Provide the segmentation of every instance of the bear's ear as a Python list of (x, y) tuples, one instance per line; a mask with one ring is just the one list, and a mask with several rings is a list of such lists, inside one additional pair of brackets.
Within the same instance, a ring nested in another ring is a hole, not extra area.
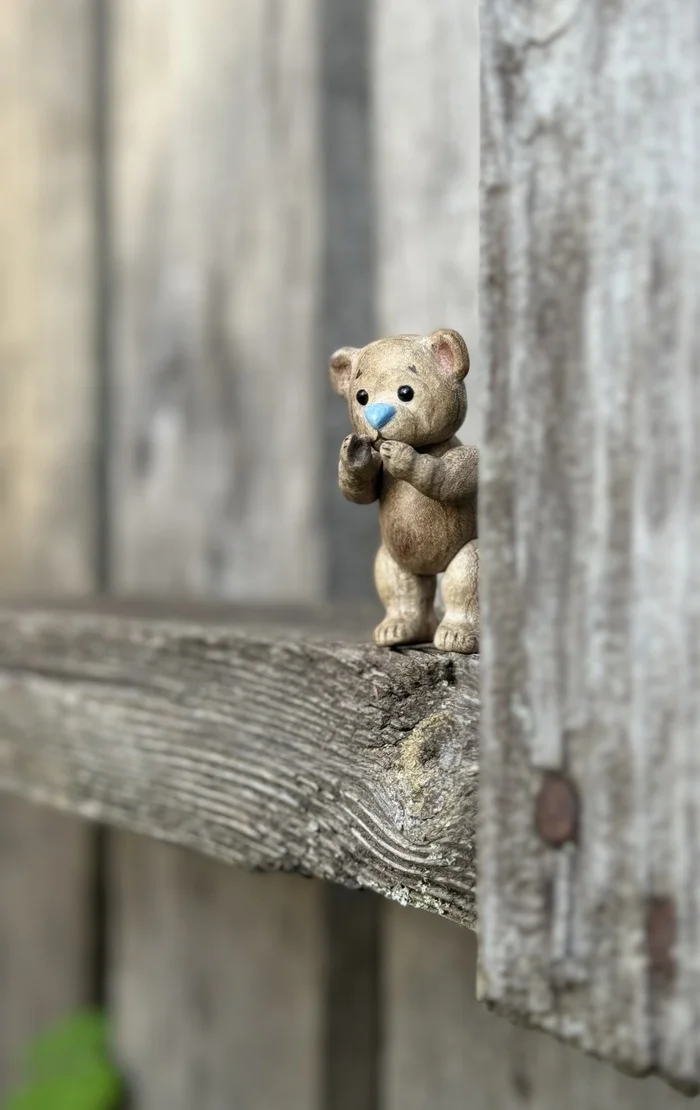
[(470, 357), (465, 341), (457, 331), (450, 329), (439, 329), (430, 335), (427, 340), (428, 345), (437, 358), (440, 365), (444, 372), (460, 381), (464, 379), (468, 373), (470, 366)]
[(355, 360), (359, 352), (357, 348), (345, 347), (338, 350), (332, 355), (329, 366), (331, 383), (336, 393), (346, 398)]

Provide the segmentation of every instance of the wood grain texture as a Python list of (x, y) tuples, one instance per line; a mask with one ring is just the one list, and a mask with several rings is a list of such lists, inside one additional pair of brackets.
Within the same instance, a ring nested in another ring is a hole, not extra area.
[[(551, 0), (526, 11), (513, 0), (482, 8), (482, 242), (483, 354), (490, 382), (481, 505), (485, 619), (484, 764), (480, 858), (481, 997), (637, 1073), (655, 1069), (688, 1090), (698, 1087), (700, 1015), (698, 874), (700, 627), (698, 620), (700, 508), (698, 292), (700, 252), (697, 230), (700, 159), (700, 87), (696, 65), (700, 12), (695, 5), (620, 2), (586, 5)], [(574, 837), (553, 848), (537, 833), (536, 812), (549, 814), (540, 832), (563, 828), (565, 788), (555, 778), (564, 776), (579, 800)]]
[(194, 848), (208, 855), (253, 869), (292, 871), (371, 889), (405, 903), (426, 907), (465, 924), (473, 925), (473, 843), (477, 766), (478, 659), (426, 650), (383, 651), (361, 643), (331, 643), (299, 635), (113, 617), (7, 611), (0, 613), (0, 785), (25, 797)]
[(658, 1078), (640, 1082), (543, 1034), (518, 1027), (486, 1011), (474, 998), (476, 971), (476, 935), (424, 912), (387, 906), (381, 945), (385, 954), (384, 979), (386, 986), (383, 1110), (453, 1110), (457, 1107), (472, 1110), (597, 1110), (671, 1110), (688, 1104), (683, 1096), (665, 1087)]
[[(95, 524), (92, 472), (94, 444), (92, 338), (92, 273), (90, 51), (91, 5), (85, 0), (58, 0), (50, 4), (4, 5), (0, 11), (0, 161), (3, 165), (0, 204), (0, 593), (5, 596), (28, 589), (71, 592), (93, 589), (93, 540)], [(93, 875), (92, 830), (75, 820), (35, 808), (5, 795), (0, 802), (0, 1098), (17, 1078), (20, 1051), (39, 1030), (91, 998), (93, 947), (90, 894)]]

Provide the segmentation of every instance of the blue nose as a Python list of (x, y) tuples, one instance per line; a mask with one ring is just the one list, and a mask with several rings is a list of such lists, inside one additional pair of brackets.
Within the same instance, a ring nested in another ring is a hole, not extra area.
[(365, 411), (365, 416), (367, 420), (376, 431), (385, 426), (392, 418), (397, 410), (394, 406), (382, 403), (376, 403), (369, 406)]

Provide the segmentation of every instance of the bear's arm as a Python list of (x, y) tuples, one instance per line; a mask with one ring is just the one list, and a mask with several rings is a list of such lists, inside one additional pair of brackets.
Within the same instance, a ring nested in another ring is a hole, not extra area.
[(371, 446), (367, 438), (350, 435), (345, 439), (341, 448), (338, 471), (340, 488), (346, 499), (357, 504), (369, 504), (378, 499), (380, 490), (380, 476), (382, 465), (379, 455)]
[(478, 485), (478, 448), (469, 446), (459, 446), (448, 451), (440, 457), (424, 454), (416, 453), (411, 475), (407, 479), (415, 489), (434, 500), (449, 503), (460, 503), (465, 502), (476, 496)]

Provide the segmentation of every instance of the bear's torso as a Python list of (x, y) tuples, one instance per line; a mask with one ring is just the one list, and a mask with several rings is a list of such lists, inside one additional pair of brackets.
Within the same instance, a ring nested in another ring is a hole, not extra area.
[[(380, 500), (380, 525), (383, 541), (392, 556), (400, 566), (413, 573), (423, 575), (442, 573), (457, 552), (477, 535), (477, 501), (476, 490), (460, 503), (443, 503), (428, 497), (411, 486), (408, 482), (396, 479), (384, 469), (381, 479)], [(459, 440), (455, 437), (447, 442), (423, 449), (421, 453), (440, 457), (450, 450), (461, 445)]]

